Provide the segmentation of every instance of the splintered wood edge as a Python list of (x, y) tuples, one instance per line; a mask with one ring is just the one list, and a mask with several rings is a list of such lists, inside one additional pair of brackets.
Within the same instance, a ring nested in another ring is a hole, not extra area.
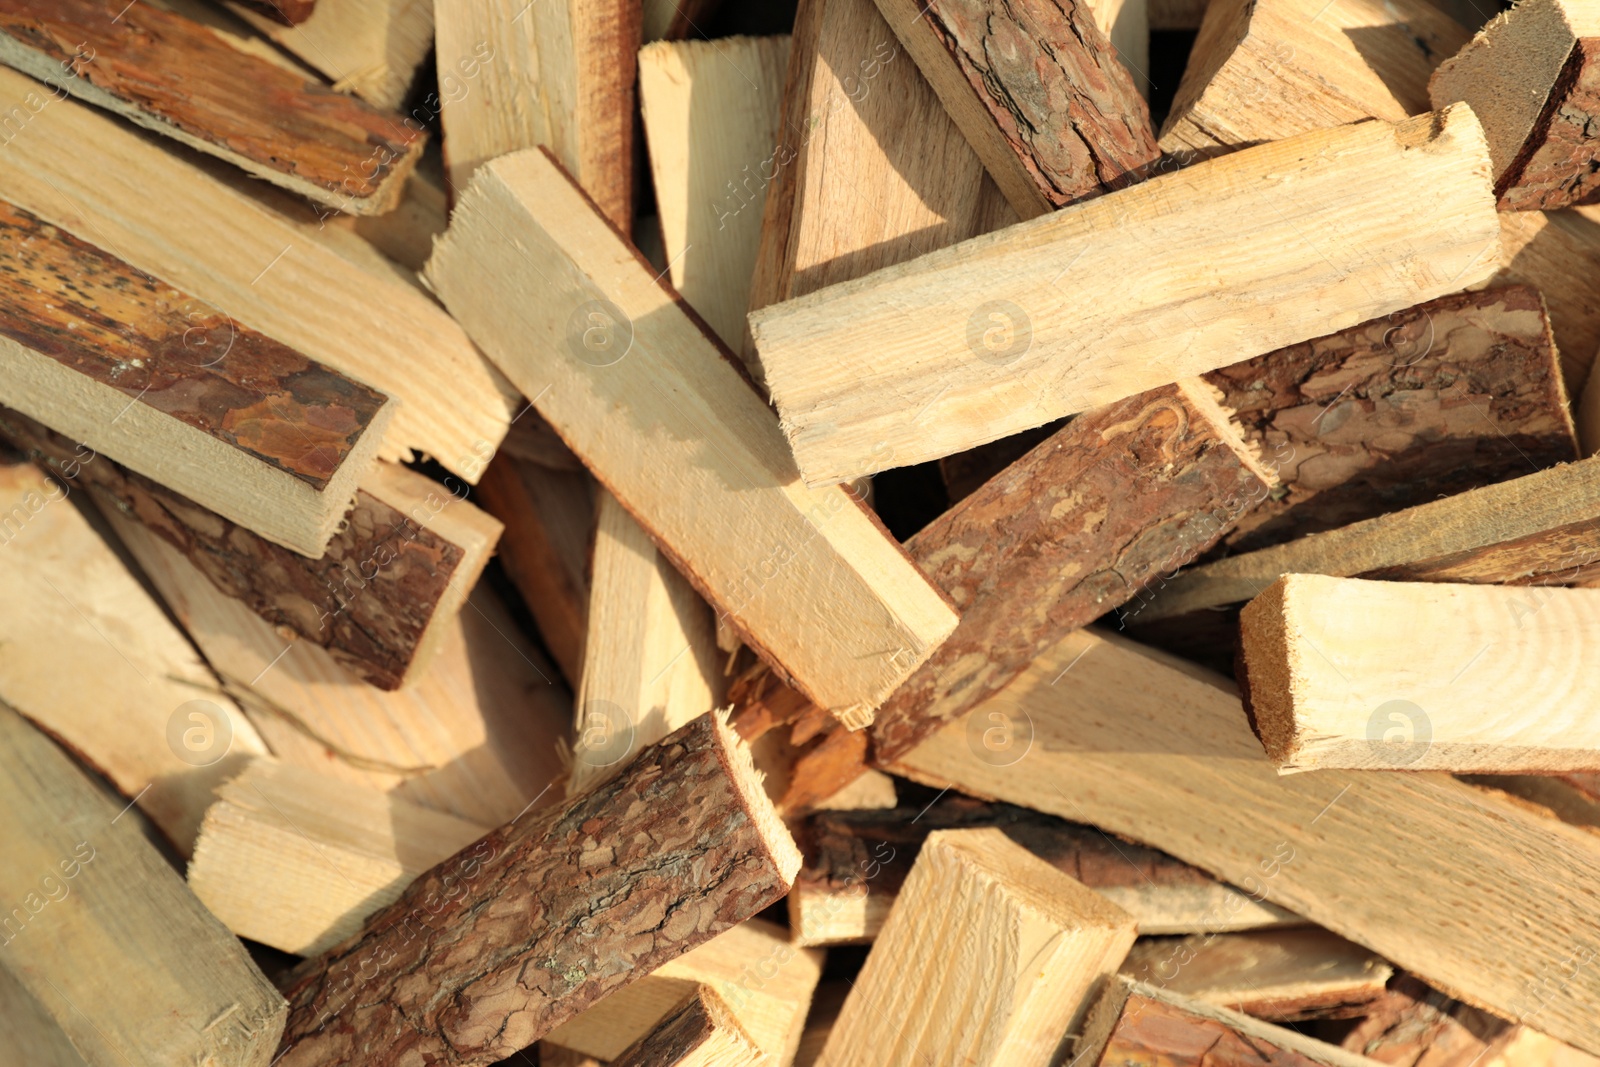
[(1196, 411), (1206, 417), (1218, 439), (1234, 452), (1243, 466), (1270, 488), (1280, 484), (1276, 471), (1266, 467), (1259, 452), (1246, 441), (1233, 417), (1234, 413), (1220, 402), (1221, 391), (1198, 377), (1179, 380), (1175, 386)]
[(719, 752), (719, 758), (734, 786), (744, 799), (746, 810), (786, 888), (791, 887), (802, 865), (802, 854), (766, 791), (763, 775), (755, 766), (750, 746), (741, 739), (731, 725), (731, 707), (712, 711), (711, 718)]

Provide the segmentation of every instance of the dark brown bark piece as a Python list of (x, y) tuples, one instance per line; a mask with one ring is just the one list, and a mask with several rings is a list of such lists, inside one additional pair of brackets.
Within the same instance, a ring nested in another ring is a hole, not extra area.
[(1103, 1067), (1177, 1067), (1184, 1064), (1200, 1067), (1317, 1067), (1324, 1062), (1290, 1049), (1279, 1047), (1262, 1037), (1241, 1032), (1220, 1021), (1186, 1011), (1176, 1005), (1136, 993), (1129, 996), (1101, 1057), (1096, 1062)]
[(603, 997), (760, 911), (786, 893), (800, 860), (734, 733), (709, 713), (641, 752), (620, 774), (568, 803), (527, 812), (418, 878), (394, 904), (370, 918), (362, 933), (296, 971), (286, 992), (292, 1009), (277, 1062), (283, 1067), (397, 1067), (402, 1064), (487, 1065), (530, 1044)]
[(1514, 1034), (1514, 1024), (1451, 998), (1410, 975), (1397, 975), (1390, 983), (1385, 996), (1371, 1006), (1365, 1017), (1342, 1040), (1342, 1048), (1387, 1064), (1417, 1065), (1421, 1067), (1469, 1067), (1490, 1060), (1490, 1049), (1502, 1046)]
[(733, 1065), (742, 1053), (748, 1053), (748, 1064), (760, 1063), (764, 1058), (718, 994), (710, 986), (700, 985), (649, 1032), (611, 1061), (610, 1067), (674, 1067), (692, 1060), (697, 1064)]
[(293, 26), (305, 21), (314, 12), (316, 0), (238, 0), (242, 5), (285, 25)]
[(1515, 158), (1497, 180), (1495, 189), (1501, 210), (1555, 210), (1575, 204), (1590, 204), (1600, 197), (1600, 38), (1578, 38), (1558, 75), (1541, 112)]

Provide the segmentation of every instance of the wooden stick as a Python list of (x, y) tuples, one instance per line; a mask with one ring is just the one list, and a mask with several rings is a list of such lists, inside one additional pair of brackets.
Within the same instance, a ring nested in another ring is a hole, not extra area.
[[(874, 469), (933, 459), (1270, 350), (1416, 304), (1484, 279), (1495, 270), (1499, 231), (1487, 185), (1487, 157), (1480, 128), (1468, 109), (1459, 108), (1394, 125), (1372, 122), (1316, 132), (1206, 162), (829, 290), (753, 313), (750, 320), (768, 384), (807, 484), (829, 484)], [(1103, 265), (1126, 255), (1140, 257), (1145, 277), (1193, 276), (1198, 256), (1209, 264), (1208, 287), (1176, 296), (1169, 285), (1143, 291)], [(1346, 192), (1377, 174), (1387, 176), (1356, 211)], [(1381, 264), (1395, 256), (1418, 265), (1403, 277)], [(1410, 189), (1426, 185), (1434, 194), (1418, 205)], [(1310, 245), (1304, 233), (1339, 235)]]
[(112, 4), (93, 0), (7, 0), (0, 8), (0, 61), (70, 94), (200, 151), (225, 160), (258, 177), (333, 208), (356, 214), (380, 214), (393, 208), (426, 138), (407, 130), (399, 115), (297, 78), (280, 67), (233, 47), (227, 39), (181, 16), (150, 5), (118, 14)]
[(1587, 129), (1588, 115), (1599, 110), (1596, 68), (1600, 63), (1600, 19), (1588, 4), (1564, 0), (1538, 0), (1494, 19), (1434, 73), (1427, 88), (1436, 107), (1465, 100), (1480, 114), (1489, 143), (1500, 206), (1507, 210), (1556, 209), (1592, 200), (1600, 186), (1594, 178), (1599, 144)]
[(1009, 4), (986, 0), (945, 0), (922, 5), (912, 0), (875, 0), (881, 12), (1019, 217), (1028, 220), (1080, 199), (1133, 183), (1142, 169), (1160, 157), (1147, 107), (1088, 4), (1044, 2)]
[[(798, 484), (771, 413), (699, 327), (546, 155), (530, 150), (486, 165), (429, 264), (427, 276), (452, 310), (703, 596), (731, 621), (754, 650), (778, 666), (821, 707), (846, 711), (874, 708), (955, 626), (955, 614), (845, 489), (811, 491)], [(511, 314), (496, 287), (531, 270), (543, 276), (537, 300), (518, 299)], [(624, 421), (600, 416), (624, 401), (633, 413)]]
[[(1589, 694), (1600, 681), (1569, 648), (1600, 628), (1600, 590), (1364, 581), (1315, 575), (1289, 575), (1275, 583), (1241, 613), (1242, 685), (1255, 730), (1280, 774), (1328, 767), (1526, 773), (1600, 769), (1600, 741), (1586, 728), (1596, 709)], [(1419, 646), (1413, 636), (1427, 632), (1431, 640)]]
[(650, 1033), (636, 1042), (612, 1061), (612, 1067), (752, 1067), (764, 1061), (763, 1053), (751, 1040), (713, 988), (701, 984)]
[[(1577, 962), (1600, 950), (1594, 892), (1583, 887), (1591, 870), (1600, 876), (1600, 837), (1545, 816), (1525, 804), (1433, 774), (1379, 775), (1332, 771), (1279, 777), (1250, 732), (1233, 687), (1223, 678), (1112, 635), (1086, 630), (1071, 634), (998, 697), (922, 745), (891, 769), (919, 780), (1032, 806), (1158, 847), (1364, 946), (1437, 985), (1511, 1018), (1538, 1013), (1539, 1028), (1583, 1048), (1600, 1048), (1600, 1030), (1590, 1006), (1600, 987), (1600, 976)], [(1005, 768), (977, 759), (969, 738), (988, 726), (991, 711), (1010, 718), (1018, 736), (1032, 736), (1027, 757)], [(1558, 878), (1529, 877), (1526, 855), (1548, 857), (1543, 870), (1564, 872)], [(1475, 871), (1469, 885), (1459, 877), (1464, 861)], [(1070, 667), (1071, 685), (1050, 685)]]
[[(398, 0), (318, 0), (310, 18), (291, 27), (231, 2), (228, 7), (277, 45), (331, 79), (336, 89), (348, 91), (382, 108), (400, 108), (421, 65), (433, 45), (434, 15), (431, 5)], [(426, 125), (439, 111), (439, 99), (471, 90), (471, 78), (460, 77), (441, 67), (438, 92), (408, 114), (418, 125)]]
[(832, 1030), (818, 1066), (1004, 1063), (1027, 1067), (1052, 1063), (1059, 1044), (1082, 1016), (1087, 996), (1120, 964), (1137, 935), (1134, 919), (992, 829), (938, 831), (930, 835)]
[(120, 804), (106, 799), (68, 757), (6, 705), (0, 703), (0, 810), (7, 812), (6, 861), (0, 868), (0, 888), (7, 910), (0, 918), (0, 963), (57, 1024), (91, 1065), (213, 1063), (223, 1067), (267, 1067), (284, 1025), (284, 1002), (235, 939), (204, 909), (130, 819), (117, 824)]
[(568, 804), (524, 814), (416, 880), (396, 902), (369, 920), (363, 935), (306, 964), (286, 991), (292, 1007), (280, 1054), (283, 1067), (361, 1063), (381, 1067), (421, 1056), (452, 1064), (489, 1064), (530, 1044), (599, 999), (766, 907), (786, 891), (800, 860), (734, 734), (710, 713), (643, 752), (618, 776)]

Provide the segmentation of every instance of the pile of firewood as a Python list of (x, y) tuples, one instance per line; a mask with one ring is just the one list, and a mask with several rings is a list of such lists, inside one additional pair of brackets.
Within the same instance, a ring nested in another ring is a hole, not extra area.
[(0, 0), (0, 1067), (414, 1067), (507, 1064), (743, 1067), (1600, 1066), (1600, 665), (1600, 457), (1600, 207), (1600, 57), (1599, 0), (1278, 0)]

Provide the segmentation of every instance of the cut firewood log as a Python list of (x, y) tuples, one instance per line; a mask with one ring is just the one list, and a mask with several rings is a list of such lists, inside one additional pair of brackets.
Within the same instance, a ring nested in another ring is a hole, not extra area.
[(349, 507), (358, 481), (373, 461), (395, 408), (388, 396), (256, 331), (238, 328), (215, 308), (6, 202), (0, 200), (0, 226), (7, 248), (0, 277), (0, 401), (164, 484), (273, 542), (314, 558), (321, 555)]
[[(1487, 157), (1481, 130), (1468, 108), (1458, 107), (1395, 125), (1369, 122), (1316, 132), (1214, 159), (806, 297), (752, 313), (750, 320), (766, 379), (806, 484), (828, 484), (872, 470), (936, 459), (1037, 425), (1442, 296), (1487, 278), (1497, 268), (1499, 227), (1487, 183)], [(1105, 263), (1137, 256), (1143, 278), (1186, 277), (1191, 282), (1140, 287)], [(1381, 173), (1385, 177), (1356, 205), (1347, 190)], [(1398, 257), (1417, 269), (1396, 273), (1389, 264)], [(1413, 194), (1418, 186), (1431, 190), (1421, 203)]]
[(120, 802), (109, 801), (66, 755), (10, 708), (0, 703), (0, 810), (6, 811), (5, 862), (0, 865), (0, 891), (8, 909), (0, 921), (0, 965), (37, 1002), (92, 1067), (162, 1067), (190, 1063), (237, 1067), (268, 1067), (285, 1021), (285, 1004), (236, 939), (199, 904), (165, 860), (141, 835), (134, 817), (121, 823)]
[[(1071, 634), (997, 697), (920, 746), (889, 770), (924, 782), (1031, 806), (1160, 848), (1354, 941), (1436, 985), (1513, 1018), (1538, 1004), (1540, 1029), (1586, 1049), (1600, 1048), (1600, 1024), (1592, 1009), (1600, 981), (1593, 968), (1577, 965), (1600, 932), (1600, 839), (1515, 800), (1435, 774), (1378, 775), (1334, 770), (1279, 777), (1249, 729), (1235, 689), (1223, 678), (1113, 635), (1085, 629)], [(978, 758), (989, 713), (1001, 713), (1030, 744), (1026, 758), (1003, 768)], [(1541, 856), (1539, 870), (1561, 875), (1531, 875), (1527, 856)]]
[(1370, 118), (1394, 123), (1429, 110), (1428, 79), (1441, 60), (1468, 44), (1469, 32), (1430, 0), (1215, 0), (1208, 5), (1174, 101), (1161, 132), (1161, 148), (1180, 161)]
[(672, 284), (726, 345), (735, 350), (742, 344), (753, 273), (760, 240), (761, 210), (744, 206), (775, 174), (783, 87), (790, 52), (790, 37), (738, 37), (713, 40), (664, 41), (641, 48), (638, 58), (640, 102), (669, 275)]
[(632, 229), (634, 97), (642, 15), (638, 0), (545, 0), (532, 6), (521, 0), (442, 0), (436, 6), (438, 67), (442, 73), (458, 67), (468, 86), (459, 96), (441, 92), (447, 170), (455, 198), (462, 197), (476, 169), (495, 157), (542, 145), (550, 150), (616, 228), (625, 234)]
[(1133, 918), (1021, 847), (994, 828), (938, 831), (929, 836), (832, 1030), (818, 1067), (912, 1067), (963, 1064), (1045, 1067), (1083, 1016), (1089, 996), (1122, 962), (1137, 935)]
[(742, 744), (719, 717), (708, 713), (639, 755), (619, 775), (573, 801), (519, 816), (413, 882), (400, 899), (370, 919), (363, 933), (296, 971), (286, 992), (292, 1006), (280, 1053), (282, 1067), (401, 1064), (423, 1058), (456, 1065), (489, 1064), (536, 1041), (601, 998), (753, 915), (786, 893), (801, 858), (767, 798)]
[(1383, 998), (1394, 968), (1370, 952), (1323, 929), (1305, 928), (1202, 935), (1179, 939), (1140, 939), (1121, 969), (1130, 978), (1257, 1018), (1276, 1022), (1315, 1019), (1345, 1019), (1365, 1016), (1375, 1001)]
[(360, 931), (366, 916), (395, 900), (412, 879), (479, 839), (489, 828), (313, 771), (264, 758), (253, 760), (217, 790), (217, 802), (208, 808), (187, 876), (190, 889), (233, 933), (296, 955), (318, 955)]
[(468, 482), (476, 482), (522, 402), (443, 309), (397, 275), (382, 276), (318, 241), (315, 219), (304, 225), (242, 190), (249, 180), (201, 166), (202, 158), (166, 146), (75, 100), (52, 100), (43, 108), (37, 82), (0, 67), (0, 112), (20, 107), (28, 114), (26, 134), (9, 140), (0, 174), (0, 197), (188, 294), (227, 317), (219, 331), (186, 335), (201, 348), (196, 363), (215, 359), (234, 330), (255, 330), (354, 380), (364, 382), (399, 402), (379, 455), (392, 460), (424, 452)]
[[(818, 705), (847, 715), (868, 713), (954, 629), (956, 614), (859, 503), (843, 488), (811, 490), (799, 484), (775, 419), (720, 347), (597, 213), (551, 159), (536, 149), (501, 158), (482, 168), (429, 263), (428, 277), (447, 305), (677, 567), (756, 652), (785, 672)], [(501, 296), (508, 283), (519, 294), (514, 301)], [(626, 418), (612, 417), (620, 404), (630, 412)]]
[[(0, 464), (0, 603), (0, 699), (66, 745), (138, 804), (183, 857), (189, 854), (214, 787), (235, 771), (245, 757), (267, 752), (258, 733), (175, 625), (69, 498), (71, 487), (51, 481), (32, 464)], [(85, 450), (77, 460), (85, 466), (109, 462)]]
[[(310, 17), (291, 26), (232, 2), (226, 6), (277, 45), (332, 80), (336, 89), (348, 91), (383, 108), (400, 108), (433, 44), (434, 16), (432, 5), (404, 0), (318, 0)], [(439, 70), (437, 92), (407, 115), (418, 130), (438, 114), (440, 96), (457, 96), (472, 89), (472, 76)]]
[(1141, 934), (1216, 932), (1301, 922), (1283, 909), (1260, 902), (1194, 868), (1157, 851), (1107, 837), (1098, 831), (1010, 805), (992, 805), (960, 797), (948, 797), (920, 811), (912, 807), (881, 811), (819, 812), (811, 816), (800, 836), (805, 860), (788, 898), (791, 934), (797, 945), (863, 944), (876, 939), (928, 834), (936, 830), (993, 827), (1136, 918)]
[(755, 1067), (764, 1062), (764, 1055), (745, 1032), (719, 995), (711, 987), (702, 985), (669, 1013), (654, 1030), (625, 1050), (612, 1063), (612, 1067)]
[(573, 765), (567, 784), (568, 796), (586, 791), (616, 772), (638, 749), (651, 745), (719, 704), (722, 685), (711, 612), (651, 541), (647, 534), (608, 491), (600, 490), (586, 650), (574, 713)]
[(1187, 563), (1214, 545), (1237, 517), (1268, 495), (1273, 483), (1202, 384), (1193, 381), (1152, 390), (1083, 414), (907, 541), (906, 550), (963, 613), (955, 632), (880, 707), (871, 729), (875, 758), (889, 762), (1000, 689), (1068, 631), (1085, 625), (1128, 599), (1152, 579)]
[(1223, 540), (1233, 552), (1248, 551), (1516, 477), (1578, 457), (1576, 436), (1544, 306), (1537, 290), (1522, 286), (1448, 296), (1330, 335), (1206, 374), (1240, 433), (1276, 476), (1280, 488), (1240, 518)]
[(780, 1066), (793, 1060), (822, 969), (823, 953), (791, 945), (784, 927), (754, 919), (741, 924), (650, 973), (554, 1030), (545, 1041), (605, 1060), (613, 1058), (654, 1028), (683, 997), (702, 983), (716, 991), (758, 1047)]
[(1241, 613), (1241, 683), (1254, 730), (1280, 774), (1320, 768), (1438, 770), (1483, 773), (1539, 773), (1600, 769), (1600, 740), (1588, 726), (1600, 716), (1593, 694), (1600, 691), (1600, 675), (1576, 649), (1600, 631), (1600, 590), (1374, 581), (1295, 573), (1278, 580)]
[(1434, 72), (1428, 90), (1436, 107), (1465, 100), (1481, 118), (1489, 144), (1500, 205), (1505, 210), (1549, 210), (1592, 201), (1600, 190), (1600, 140), (1589, 130), (1590, 114), (1600, 110), (1600, 11), (1585, 0), (1534, 0), (1496, 18)]
[[(1600, 293), (1580, 280), (1590, 271), (1600, 271), (1600, 209), (1572, 209), (1555, 212), (1501, 212), (1501, 269), (1490, 284), (1528, 284), (1539, 290), (1545, 301), (1569, 396), (1576, 400), (1582, 394), (1596, 350), (1600, 348)], [(1588, 444), (1591, 439), (1584, 436), (1580, 415), (1580, 437)]]
[(269, 624), (286, 627), (329, 652), (340, 665), (379, 688), (396, 689), (422, 675), (487, 562), (501, 531), (499, 522), (426, 477), (394, 464), (379, 461), (363, 478), (354, 503), (320, 559), (310, 559), (277, 546), (154, 481), (129, 471), (104, 456), (89, 464), (82, 459), (92, 451), (10, 410), (0, 407), (0, 433), (70, 487), (91, 486), (122, 513), (143, 522), (177, 548), (225, 594), (240, 600)]
[(1142, 170), (1161, 156), (1147, 106), (1088, 3), (1038, 1), (1019, 5), (985, 0), (876, 0), (877, 6), (1020, 219), (1031, 219), (1061, 206), (1136, 182)]

